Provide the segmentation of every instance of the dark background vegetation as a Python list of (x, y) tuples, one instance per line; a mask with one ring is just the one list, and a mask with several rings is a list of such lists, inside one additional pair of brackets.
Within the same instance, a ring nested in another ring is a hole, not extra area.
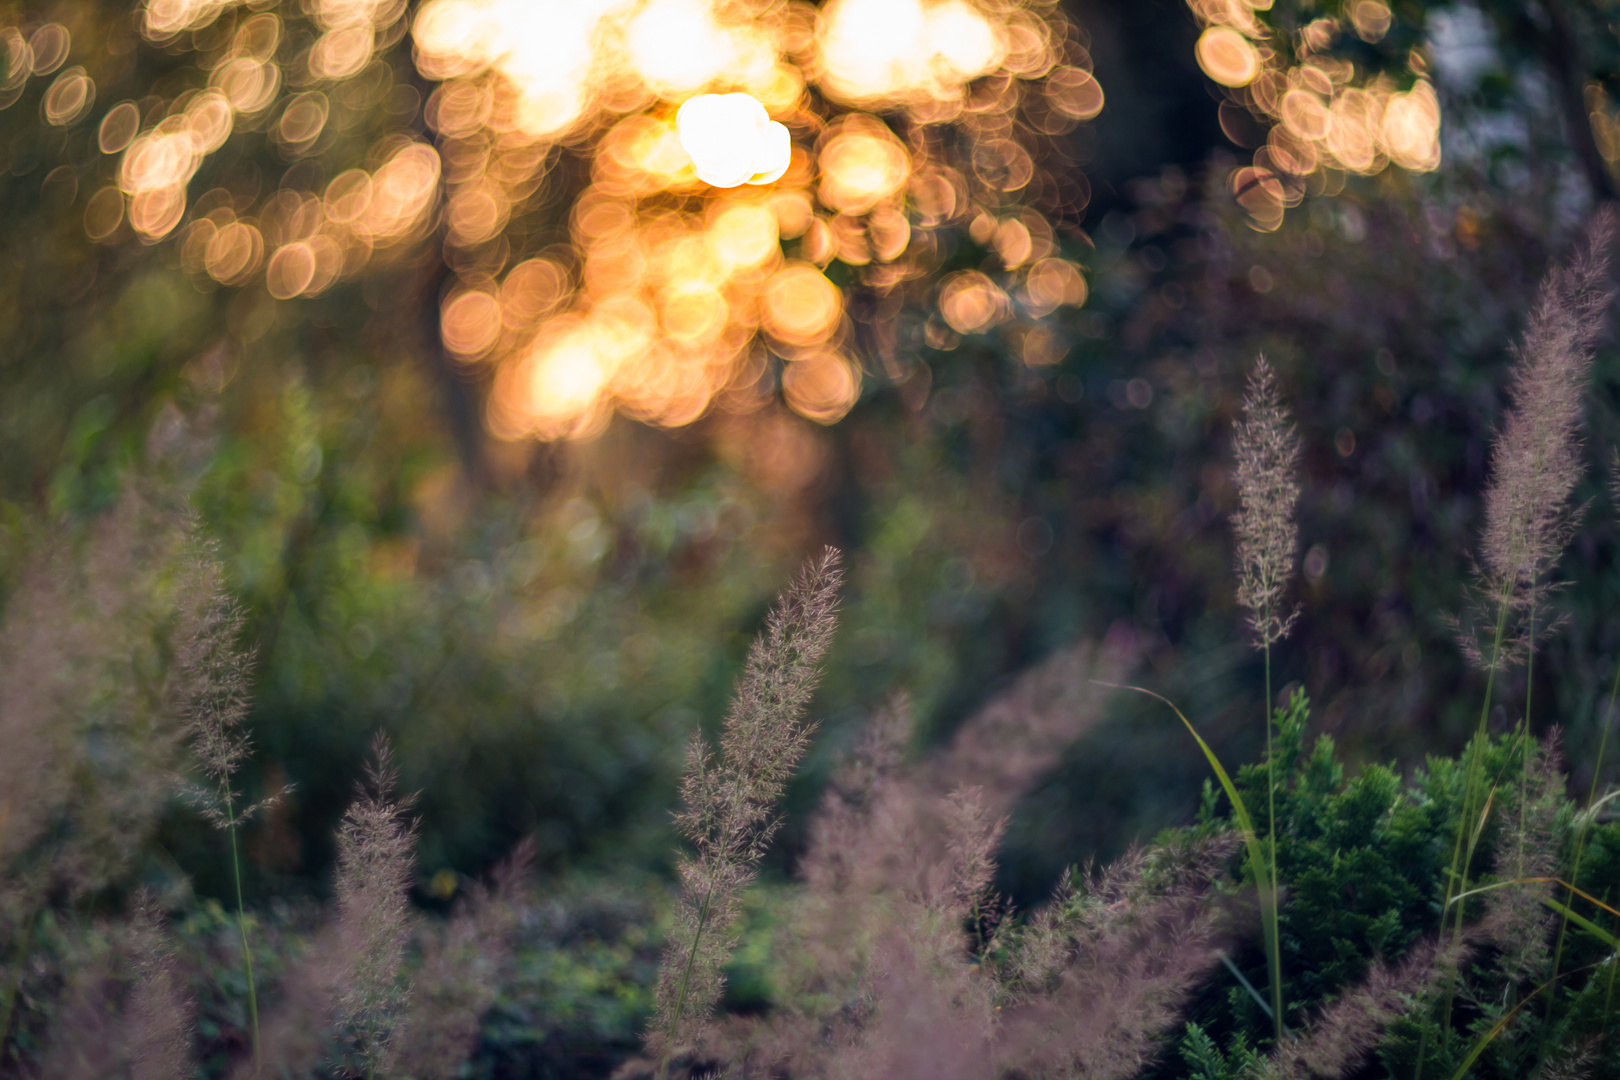
[[(273, 302), (260, 288), (202, 290), (180, 268), (173, 244), (96, 246), (84, 238), (83, 207), (102, 164), (85, 136), (41, 124), (37, 85), (0, 115), (0, 580), (14, 573), (41, 519), (85, 517), (106, 505), (155, 432), (185, 425), (194, 449), (177, 463), (248, 607), (257, 664), (252, 789), (295, 783), (293, 797), (246, 836), (253, 897), (323, 893), (334, 829), (374, 730), (394, 737), (408, 790), (420, 790), (422, 899), (439, 870), (476, 875), (525, 834), (537, 835), (544, 877), (667, 868), (675, 775), (694, 725), (714, 725), (767, 600), (805, 553), (832, 542), (850, 554), (846, 615), (816, 708), (823, 729), (773, 862), (786, 872), (826, 765), (882, 700), (905, 691), (936, 739), (1033, 662), (1076, 639), (1129, 630), (1145, 645), (1138, 680), (1178, 699), (1230, 761), (1255, 753), (1262, 673), (1232, 596), (1230, 427), (1255, 353), (1272, 358), (1306, 439), (1299, 630), (1277, 652), (1276, 686), (1305, 685), (1326, 728), (1357, 758), (1417, 764), (1425, 753), (1459, 748), (1478, 695), (1444, 618), (1462, 607), (1509, 347), (1540, 277), (1612, 181), (1586, 167), (1556, 87), (1608, 79), (1616, 50), (1605, 3), (1558, 3), (1589, 32), (1573, 58), (1536, 48), (1551, 4), (1394, 4), (1409, 34), (1458, 25), (1483, 35), (1473, 53), (1438, 56), (1447, 152), (1440, 171), (1418, 177), (1393, 169), (1292, 209), (1277, 232), (1256, 232), (1226, 190), (1226, 173), (1246, 155), (1217, 122), (1220, 96), (1192, 60), (1198, 26), (1182, 0), (1082, 0), (1070, 12), (1087, 32), (1108, 108), (1073, 137), (1093, 198), (1063, 248), (1088, 268), (1092, 300), (1067, 317), (1065, 360), (1031, 370), (992, 331), (942, 353), (920, 346), (926, 393), (873, 380), (850, 417), (823, 429), (778, 408), (663, 432), (618, 419), (600, 439), (580, 444), (503, 444), (481, 431), (481, 392), (438, 348), (433, 250), (308, 301)], [(1027, 800), (1013, 826), (1003, 883), (1020, 904), (1042, 895), (1064, 865), (1109, 854), (1194, 812), (1206, 766), (1167, 718), (1122, 701)], [(1564, 565), (1566, 624), (1536, 668), (1534, 727), (1565, 726), (1579, 787), (1620, 641), (1617, 533), (1600, 466), (1620, 437), (1620, 357), (1600, 354), (1590, 398), (1588, 514)], [(0, 3), (0, 23), (57, 17), (82, 41), (126, 42), (97, 108), (169, 78), (173, 57), (135, 44), (125, 4)], [(185, 870), (203, 896), (226, 893), (215, 839), (177, 810), (153, 860)], [(258, 140), (221, 159), (272, 184), (284, 166)], [(1277, 18), (1338, 9), (1338, 4), (1278, 3)], [(1522, 707), (1523, 677), (1509, 681), (1501, 723)]]

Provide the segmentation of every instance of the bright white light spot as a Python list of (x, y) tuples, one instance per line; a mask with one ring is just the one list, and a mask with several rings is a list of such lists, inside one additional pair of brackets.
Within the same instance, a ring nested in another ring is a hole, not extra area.
[(679, 143), (692, 159), (698, 178), (716, 187), (729, 188), (748, 183), (763, 184), (772, 182), (786, 172), (791, 152), (791, 137), (784, 125), (770, 120), (764, 106), (748, 94), (736, 93), (720, 95), (702, 94), (687, 100), (677, 112), (676, 121)]

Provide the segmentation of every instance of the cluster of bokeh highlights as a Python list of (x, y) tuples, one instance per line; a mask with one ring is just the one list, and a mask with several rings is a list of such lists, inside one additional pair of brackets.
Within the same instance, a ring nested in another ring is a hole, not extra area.
[[(1062, 137), (1103, 107), (1080, 32), (1047, 0), (724, 0), (430, 0), (409, 14), (402, 0), (312, 0), (299, 11), (239, 0), (145, 0), (139, 26), (147, 47), (195, 59), (194, 85), (160, 99), (96, 104), (96, 83), (79, 67), (58, 71), (70, 49), (64, 26), (4, 31), (7, 104), (31, 77), (56, 76), (44, 95), (44, 120), (61, 128), (90, 123), (111, 175), (86, 201), (85, 228), (95, 241), (172, 242), (198, 282), (262, 287), (279, 300), (316, 296), (394, 253), (439, 243), (450, 277), (439, 298), (443, 346), (488, 384), (488, 424), (501, 437), (571, 438), (598, 433), (616, 411), (658, 425), (685, 425), (715, 407), (755, 409), (778, 395), (803, 416), (831, 423), (850, 409), (870, 375), (902, 380), (924, 342), (936, 348), (1001, 328), (1029, 364), (1055, 363), (1064, 349), (1043, 318), (1087, 296), (1079, 267), (1061, 258), (1053, 221), (1077, 223), (1088, 197), (1084, 175), (1062, 149)], [(792, 135), (786, 171), (772, 182), (722, 190), (700, 180), (675, 134), (680, 104), (701, 93), (748, 93)], [(432, 90), (416, 124), (414, 110), (342, 172), (331, 152), (365, 89), (400, 89), (388, 59), (404, 48)], [(260, 195), (217, 186), (195, 195), (199, 170), (234, 136), (266, 138), (283, 161), (320, 163)], [(941, 274), (945, 259), (969, 241), (988, 254), (976, 268)], [(928, 313), (907, 342), (895, 329), (899, 310)], [(852, 319), (852, 297), (871, 301)]]
[[(432, 0), (414, 22), (418, 65), (442, 83), (431, 117), (447, 163), (447, 237), (461, 281), (443, 302), (443, 337), (452, 353), (494, 369), (489, 424), (501, 436), (575, 437), (598, 432), (615, 411), (661, 426), (686, 424), (714, 407), (757, 408), (776, 384), (791, 408), (815, 421), (834, 422), (856, 402), (864, 377), (846, 304), (852, 290), (898, 298), (917, 282), (932, 288), (939, 248), (932, 233), (982, 216), (1002, 239), (1000, 269), (1034, 289), (1027, 313), (1037, 318), (1086, 295), (1078, 269), (1060, 260), (1043, 214), (1016, 214), (1036, 172), (1021, 102), (1036, 99), (1049, 138), (1096, 114), (1103, 100), (1071, 29), (1049, 4), (838, 0), (819, 9), (799, 3), (601, 0), (570, 5), (566, 17), (522, 0)], [(703, 92), (741, 92), (756, 98), (793, 136), (788, 169), (769, 185), (716, 189), (699, 178), (677, 136), (675, 116), (680, 103)], [(589, 181), (572, 201), (568, 237), (508, 269), (481, 258), (534, 187), (534, 170), (504, 165), (553, 143), (588, 147)], [(941, 315), (955, 333), (981, 333), (1013, 314), (1003, 286), (977, 272), (943, 285)], [(841, 288), (824, 271), (840, 262)]]
[[(15, 102), (31, 78), (52, 79), (40, 102), (44, 121), (63, 129), (92, 124), (108, 180), (86, 200), (85, 229), (94, 241), (172, 242), (199, 284), (263, 288), (280, 301), (317, 296), (372, 267), (437, 245), (445, 283), (432, 296), (444, 349), (488, 388), (487, 424), (501, 438), (573, 439), (599, 433), (615, 413), (665, 427), (688, 424), (716, 407), (746, 412), (780, 398), (806, 418), (830, 424), (851, 409), (869, 378), (900, 382), (917, 375), (921, 356), (993, 332), (1004, 350), (1031, 366), (1056, 364), (1068, 348), (1053, 313), (1086, 302), (1087, 281), (1060, 249), (1061, 229), (1078, 230), (1090, 191), (1068, 134), (1104, 107), (1083, 34), (1052, 0), (568, 0), (429, 0), (409, 12), (404, 0), (309, 0), (297, 9), (249, 0), (144, 0), (138, 25), (147, 47), (195, 60), (189, 87), (137, 102), (102, 103), (62, 24), (0, 29), (0, 108)], [(1418, 56), (1405, 89), (1331, 55), (1339, 34), (1378, 40), (1392, 18), (1383, 0), (1353, 0), (1344, 20), (1318, 19), (1286, 42), (1258, 16), (1271, 0), (1187, 0), (1205, 28), (1195, 50), (1201, 67), (1269, 131), (1253, 162), (1233, 172), (1233, 192), (1264, 229), (1306, 194), (1394, 164), (1421, 172), (1439, 164), (1439, 108)], [(716, 187), (700, 178), (677, 133), (677, 111), (696, 96), (740, 94), (764, 107), (753, 126), (791, 143), (782, 173), (776, 140), (770, 170), (747, 177), (753, 150), (737, 158), (737, 187)], [(267, 194), (220, 185), (192, 197), (199, 171), (231, 138), (264, 138), (291, 168)], [(396, 117), (352, 152), (364, 112)]]
[(1393, 164), (1414, 172), (1433, 171), (1440, 163), (1440, 107), (1421, 52), (1410, 57), (1411, 84), (1403, 90), (1385, 73), (1368, 78), (1352, 61), (1332, 55), (1338, 37), (1349, 32), (1371, 44), (1387, 35), (1394, 15), (1384, 0), (1352, 0), (1344, 5), (1345, 18), (1315, 18), (1289, 41), (1257, 16), (1272, 7), (1272, 0), (1187, 0), (1205, 28), (1196, 45), (1196, 57), (1205, 74), (1224, 87), (1232, 103), (1269, 126), (1264, 145), (1257, 150), (1252, 164), (1233, 171), (1230, 188), (1261, 229), (1276, 229), (1287, 207), (1296, 206), (1306, 194), (1330, 193), (1343, 184), (1344, 173), (1372, 175)]

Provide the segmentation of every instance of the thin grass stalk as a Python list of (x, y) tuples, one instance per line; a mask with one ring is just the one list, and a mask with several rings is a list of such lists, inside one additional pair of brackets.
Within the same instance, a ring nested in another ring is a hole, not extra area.
[(1269, 846), (1272, 899), (1270, 905), (1263, 905), (1262, 911), (1265, 917), (1266, 946), (1275, 1024), (1279, 1046), (1283, 1040), (1284, 1020), (1282, 1012), (1282, 987), (1280, 941), (1277, 853), (1278, 845), (1275, 806), (1275, 763), (1273, 751), (1273, 715), (1271, 669), (1271, 649), (1268, 641), (1264, 649), (1265, 685), (1266, 692), (1265, 711)]
[[(1525, 741), (1523, 763), (1521, 773), (1520, 814), (1518, 844), (1519, 848), (1518, 857), (1522, 866), (1525, 840), (1525, 825), (1529, 799), (1530, 773), (1532, 762), (1531, 737), (1531, 719), (1533, 695), (1534, 660), (1535, 652), (1533, 646), (1526, 657), (1526, 695), (1523, 715), (1518, 729)], [(1530, 639), (1534, 642), (1535, 620), (1533, 610), (1530, 616)]]
[[(1500, 602), (1483, 700), (1476, 732), (1468, 748), (1469, 762), (1462, 800), (1458, 813), (1458, 830), (1450, 872), (1447, 878), (1441, 930), (1443, 937), (1445, 913), (1449, 912), (1454, 898), (1467, 888), (1467, 867), (1472, 862), (1473, 844), (1466, 842), (1483, 769), (1483, 754), (1488, 738), (1488, 719), (1509, 611), (1508, 597)], [(1455, 993), (1457, 973), (1454, 969), (1448, 972), (1442, 999), (1442, 1031), (1449, 1046), (1449, 1024)], [(1460, 948), (1463, 930), (1463, 908), (1459, 904), (1454, 917), (1452, 949)], [(1427, 1033), (1426, 1026), (1421, 1034), (1414, 1080), (1421, 1080)], [(1467, 860), (1462, 859), (1466, 845)]]
[[(228, 829), (230, 837), (233, 871), (238, 910), (238, 925), (246, 976), (252, 1037), (252, 1055), (255, 1075), (260, 1067), (261, 1045), (259, 1020), (252, 952), (248, 939), (238, 840), (238, 825), (233, 822)], [(233, 801), (227, 787), (225, 797), (227, 814), (234, 819)]]
[[(682, 974), (682, 978), (670, 1025), (670, 1032), (678, 1030), (684, 1012), (688, 988), (698, 952), (698, 944), (707, 925), (713, 893), (713, 883), (711, 882), (700, 907), (696, 936), (699, 940), (695, 941)], [(673, 1039), (668, 1037), (656, 1073), (657, 1080), (664, 1080), (673, 1054)]]
[[(1482, 732), (1472, 740), (1465, 752), (1470, 754), (1469, 775), (1465, 783), (1464, 804), (1459, 810), (1459, 833), (1451, 870), (1447, 877), (1445, 902), (1441, 913), (1440, 936), (1444, 938), (1447, 917), (1452, 906), (1456, 906), (1452, 944), (1453, 949), (1461, 948), (1463, 933), (1463, 907), (1460, 900), (1474, 894), (1466, 889), (1466, 867), (1472, 864), (1474, 854), (1494, 797), (1494, 786), (1487, 796), (1476, 827), (1470, 833), (1467, 823), (1473, 815), (1472, 794), (1477, 779), (1476, 768), (1487, 744)], [(1447, 973), (1441, 1013), (1442, 1046), (1449, 1046), (1451, 1012), (1456, 991), (1457, 971), (1451, 968)], [(1428, 1027), (1421, 1028), (1413, 1080), (1421, 1080), (1428, 1041)]]
[(181, 793), (211, 825), (229, 834), (240, 938), (248, 991), (254, 1071), (261, 1067), (262, 1044), (252, 950), (249, 940), (242, 875), (239, 830), (245, 822), (280, 799), (285, 789), (239, 812), (234, 808), (242, 795), (233, 786), (234, 778), (251, 752), (251, 743), (244, 729), (250, 706), (251, 652), (238, 645), (246, 618), (225, 587), (225, 571), (214, 544), (204, 536), (195, 517), (187, 523), (187, 541), (191, 548), (179, 602), (180, 618), (174, 634), (174, 702), (204, 783), (181, 780)]
[[(1612, 1012), (1612, 1008), (1616, 969), (1620, 967), (1620, 950), (1617, 950), (1608, 960), (1609, 973), (1605, 991), (1605, 996), (1603, 1014), (1603, 1027), (1605, 1039), (1607, 1036), (1609, 1018)], [(1617, 920), (1617, 929), (1620, 929), (1620, 920)]]
[(1279, 881), (1276, 859), (1275, 780), (1272, 752), (1271, 645), (1287, 636), (1299, 614), (1298, 604), (1288, 605), (1283, 600), (1294, 571), (1298, 542), (1296, 513), (1300, 492), (1298, 475), (1302, 447), (1296, 428), (1281, 402), (1274, 371), (1263, 356), (1256, 360), (1243, 405), (1243, 418), (1233, 434), (1240, 509), (1231, 520), (1237, 537), (1238, 603), (1250, 610), (1255, 643), (1264, 653), (1265, 683), (1264, 723), (1266, 732), (1268, 825), (1271, 853), (1263, 874), (1256, 866), (1256, 882), (1264, 878), (1269, 896), (1262, 895), (1262, 913), (1277, 1042), (1281, 1044), (1285, 1033), (1278, 915)]

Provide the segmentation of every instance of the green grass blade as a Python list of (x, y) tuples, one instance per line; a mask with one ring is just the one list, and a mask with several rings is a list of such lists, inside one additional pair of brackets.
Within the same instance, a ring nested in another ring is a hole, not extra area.
[(1276, 890), (1248, 808), (1217, 756), (1178, 707), (1166, 697), (1144, 688), (1092, 680), (1098, 685), (1137, 692), (1158, 700), (1169, 707), (1182, 722), (1205, 756), (1232, 805), (1244, 839), (1250, 864), (1258, 885), (1267, 938), (1266, 947), (1277, 1041), (1280, 1046), (1285, 1037)]
[(1554, 884), (1559, 886), (1615, 916), (1620, 917), (1620, 911), (1560, 878), (1552, 877), (1523, 877), (1494, 883), (1490, 885), (1479, 887), (1457, 896), (1451, 902), (1456, 903), (1471, 896), (1513, 885), (1539, 883)]
[(1271, 1006), (1225, 952), (1218, 953), (1220, 961), (1237, 980), (1268, 1018), (1273, 1018), (1274, 1014)]
[(1575, 912), (1567, 906), (1550, 898), (1540, 898), (1543, 904), (1562, 916), (1565, 920), (1587, 931), (1612, 948), (1620, 949), (1620, 940), (1588, 919)]
[(1536, 988), (1493, 1025), (1474, 1045), (1459, 1067), (1452, 1075), (1451, 1080), (1463, 1080), (1469, 1070), (1488, 1047), (1527, 1004), (1552, 984), (1554, 980), (1550, 980)]
[(1602, 965), (1592, 964), (1562, 974), (1549, 979), (1538, 986), (1502, 1017), (1485, 1033), (1476, 1042), (1457, 1070), (1452, 1075), (1451, 1080), (1463, 1080), (1468, 1071), (1488, 1047), (1529, 1003), (1542, 993), (1560, 981)]

